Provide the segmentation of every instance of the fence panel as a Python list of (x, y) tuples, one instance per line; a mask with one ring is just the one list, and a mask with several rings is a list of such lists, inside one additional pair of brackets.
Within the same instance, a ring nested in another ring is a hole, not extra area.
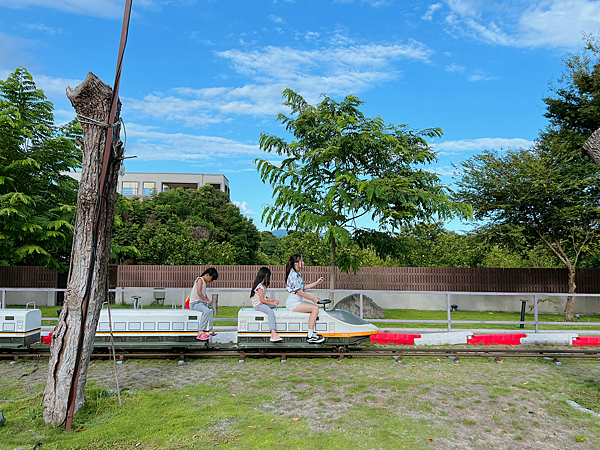
[[(488, 292), (517, 292), (566, 293), (568, 276), (567, 269), (506, 269), (498, 268), (374, 267), (363, 267), (356, 273), (342, 273), (336, 267), (336, 289), (379, 290)], [(143, 287), (172, 288), (191, 287), (194, 281), (208, 266), (118, 266), (118, 287)], [(218, 288), (250, 288), (260, 266), (242, 265), (238, 266), (214, 266), (219, 272), (219, 278), (212, 286)], [(600, 293), (600, 269), (578, 269), (576, 281), (578, 293)], [(301, 271), (306, 284), (316, 281), (322, 275), (326, 281), (320, 284), (320, 289), (329, 289), (330, 267), (307, 266)], [(271, 287), (276, 288), (285, 288), (285, 266), (267, 266), (272, 270)]]
[(55, 271), (45, 267), (29, 266), (0, 266), (0, 287), (21, 288), (58, 288), (59, 274)]

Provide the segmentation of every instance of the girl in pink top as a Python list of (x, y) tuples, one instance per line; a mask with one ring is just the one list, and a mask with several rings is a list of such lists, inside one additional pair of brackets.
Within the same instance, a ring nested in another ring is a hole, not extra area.
[(270, 283), (271, 270), (266, 267), (261, 267), (255, 280), (250, 294), (251, 300), (255, 310), (263, 312), (267, 314), (271, 335), (270, 342), (280, 342), (283, 340), (277, 333), (275, 329), (276, 325), (274, 310), (280, 302), (276, 299), (267, 297), (267, 288)]

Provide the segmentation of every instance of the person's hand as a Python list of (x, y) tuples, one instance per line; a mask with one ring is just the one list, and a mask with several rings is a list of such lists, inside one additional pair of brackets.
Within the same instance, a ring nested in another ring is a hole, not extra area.
[(279, 301), (275, 299), (272, 299), (274, 304), (277, 305), (279, 305)]
[(324, 277), (320, 277), (317, 281), (317, 283), (323, 282), (324, 281)]

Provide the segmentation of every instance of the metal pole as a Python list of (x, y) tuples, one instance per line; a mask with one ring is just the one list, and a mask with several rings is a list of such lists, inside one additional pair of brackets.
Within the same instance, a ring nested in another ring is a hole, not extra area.
[[(525, 312), (526, 304), (528, 300), (521, 299), (522, 304), (521, 309), (521, 314), (520, 321), (523, 322), (524, 322), (525, 318)], [(521, 323), (520, 325), (520, 329), (523, 329), (524, 327), (524, 323)]]
[(538, 297), (536, 293), (534, 296), (534, 323), (535, 333), (538, 333), (539, 331), (538, 318)]
[(447, 327), (447, 331), (450, 332), (451, 332), (451, 308), (450, 293), (446, 293), (447, 309), (447, 320), (448, 322)]
[(360, 317), (362, 320), (363, 316), (363, 294), (361, 290), (360, 297)]

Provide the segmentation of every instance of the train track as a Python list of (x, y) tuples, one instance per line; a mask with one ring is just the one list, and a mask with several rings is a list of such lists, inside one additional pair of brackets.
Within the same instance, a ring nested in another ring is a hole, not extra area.
[[(340, 360), (350, 357), (390, 357), (399, 362), (406, 357), (425, 357), (448, 358), (458, 363), (461, 358), (471, 358), (482, 357), (491, 358), (500, 363), (504, 358), (544, 358), (560, 364), (560, 359), (585, 358), (593, 358), (600, 359), (600, 349), (559, 349), (519, 348), (509, 349), (487, 348), (399, 348), (395, 347), (381, 348), (351, 348), (317, 349), (312, 350), (288, 348), (282, 349), (271, 348), (262, 350), (243, 349), (226, 347), (197, 350), (183, 349), (172, 349), (168, 352), (162, 349), (125, 350), (119, 349), (115, 355), (120, 362), (130, 358), (177, 358), (182, 362), (189, 358), (224, 357), (238, 357), (241, 363), (248, 357), (255, 358), (280, 358), (281, 362), (285, 362), (290, 357), (312, 358), (317, 357), (334, 357)], [(49, 349), (34, 349), (12, 350), (8, 352), (0, 352), (0, 358), (16, 360), (20, 359), (43, 358), (50, 356), (50, 351)], [(92, 358), (112, 358), (112, 353), (106, 352), (94, 352)]]

